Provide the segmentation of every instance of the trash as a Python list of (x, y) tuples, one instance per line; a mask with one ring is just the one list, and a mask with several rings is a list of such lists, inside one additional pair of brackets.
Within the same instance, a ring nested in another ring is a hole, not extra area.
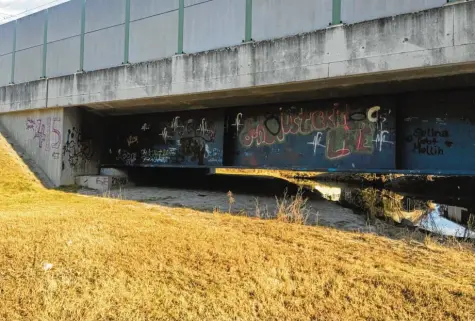
[(53, 268), (53, 264), (49, 263), (44, 263), (43, 265), (43, 269), (46, 271), (48, 271), (52, 269)]

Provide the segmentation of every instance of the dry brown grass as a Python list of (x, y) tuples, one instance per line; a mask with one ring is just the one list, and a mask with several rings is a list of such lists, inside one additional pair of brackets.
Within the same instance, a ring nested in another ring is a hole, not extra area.
[(411, 244), (370, 235), (343, 232), (331, 229), (217, 214), (211, 215), (189, 210), (147, 205), (126, 201), (85, 197), (43, 189), (14, 156), (0, 136), (0, 320), (18, 320), (475, 320), (475, 258), (473, 252), (442, 247), (430, 242)]

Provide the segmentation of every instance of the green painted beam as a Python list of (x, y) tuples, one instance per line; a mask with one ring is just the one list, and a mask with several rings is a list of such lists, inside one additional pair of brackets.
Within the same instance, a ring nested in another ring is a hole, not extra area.
[(333, 0), (332, 17), (332, 23), (330, 24), (335, 25), (340, 24), (342, 23), (341, 18), (341, 0)]
[(85, 32), (86, 12), (86, 0), (83, 0), (82, 3), (81, 23), (80, 50), (79, 72), (83, 72), (84, 70), (84, 59), (85, 39)]
[(184, 53), (183, 49), (184, 39), (184, 10), (185, 12), (184, 0), (179, 0), (179, 8), (178, 35), (178, 39), (177, 54), (182, 54)]
[(45, 11), (45, 17), (44, 32), (43, 51), (43, 63), (42, 74), (41, 78), (45, 78), (47, 77), (46, 72), (47, 62), (47, 58), (48, 30), (48, 23), (49, 11), (47, 8)]
[(13, 84), (14, 84), (15, 80), (15, 72), (16, 54), (16, 48), (17, 30), (17, 20), (15, 20), (13, 34), (13, 42), (12, 57), (11, 74), (11, 78), (10, 83)]
[(252, 15), (253, 1), (251, 0), (246, 0), (246, 13), (245, 32), (245, 40), (243, 41), (247, 42), (252, 41)]
[(124, 58), (123, 63), (128, 65), (129, 61), (129, 54), (130, 34), (130, 0), (126, 0), (126, 8), (125, 27), (125, 32), (124, 51)]

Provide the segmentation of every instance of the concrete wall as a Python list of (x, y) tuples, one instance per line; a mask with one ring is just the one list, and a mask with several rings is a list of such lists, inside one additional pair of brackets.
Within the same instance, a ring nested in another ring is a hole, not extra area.
[(62, 5), (53, 7), (49, 9), (48, 16), (48, 31), (47, 35), (48, 39), (46, 74), (51, 77), (73, 74), (79, 70), (80, 59), (81, 27), (82, 0), (72, 0)]
[(43, 60), (44, 31), (47, 15), (47, 11), (42, 11), (25, 17), (18, 20), (16, 39), (16, 55), (14, 72), (15, 70), (14, 83), (20, 83), (39, 79), (42, 76)]
[(201, 110), (171, 113), (161, 113), (131, 116), (115, 117), (109, 119), (104, 147), (102, 164), (109, 167), (118, 166), (143, 166), (147, 167), (164, 166), (223, 166), (224, 110)]
[(178, 35), (178, 0), (164, 0), (160, 1), (152, 0), (131, 0), (130, 25), (130, 37), (129, 60), (132, 63), (159, 59), (172, 56), (176, 53), (177, 49)]
[(197, 1), (185, 0), (184, 44), (184, 53), (193, 53), (208, 50), (237, 45), (241, 43), (244, 39), (245, 29), (245, 0), (223, 0)]
[(448, 0), (366, 0), (342, 0), (341, 18), (343, 22), (348, 24), (375, 19), (385, 17), (420, 11), (434, 8), (442, 6), (446, 4)]
[(0, 55), (0, 87), (5, 86), (9, 84), (11, 80), (11, 74), (12, 56), (13, 58), (12, 53), (7, 53), (9, 54)]
[(123, 64), (125, 33), (125, 0), (88, 0), (86, 4), (85, 38), (84, 57), (84, 69), (88, 71), (112, 67)]
[(99, 174), (100, 145), (102, 134), (98, 129), (102, 126), (96, 118), (85, 111), (77, 108), (64, 109), (63, 136), (63, 151), (61, 185), (71, 185), (75, 183), (75, 177), (83, 175), (95, 175)]
[(405, 169), (470, 170), (475, 170), (475, 147), (474, 143), (475, 135), (475, 112), (473, 108), (473, 91), (426, 92), (410, 95), (401, 101), (401, 107), (398, 113), (398, 121), (400, 128), (398, 132), (398, 144), (400, 152), (399, 167)]
[(287, 103), (271, 106), (255, 106), (237, 109), (230, 116), (230, 140), (226, 142), (228, 158), (233, 161), (230, 165), (248, 167), (259, 167), (290, 168), (302, 170), (327, 169), (332, 170), (375, 169), (396, 169), (396, 122), (395, 115), (396, 105), (393, 97), (365, 97), (353, 99), (309, 102), (292, 104)]
[(6, 24), (0, 25), (0, 79), (0, 86), (4, 86), (10, 83), (11, 79), (12, 59), (13, 46), (14, 34), (15, 22), (11, 22)]
[(292, 1), (282, 0), (253, 0), (253, 7), (252, 21), (253, 31), (252, 38), (255, 40), (262, 40), (276, 38), (325, 28), (332, 22), (332, 0), (321, 0), (317, 1), (311, 0), (296, 0)]
[[(65, 3), (31, 15), (18, 20), (16, 44), (17, 55), (14, 68), (15, 75), (14, 83), (20, 83), (39, 79), (43, 74), (44, 66), (47, 78), (73, 74), (81, 68), (81, 29), (83, 0), (72, 0)], [(245, 39), (246, 21), (246, 0), (184, 0), (184, 53), (193, 53), (239, 45)], [(178, 51), (179, 9), (179, 0), (130, 0), (129, 57), (127, 62), (135, 63), (171, 57)], [(83, 65), (85, 72), (119, 66), (126, 61), (126, 0), (88, 0), (85, 9), (84, 61)], [(252, 39), (259, 41), (283, 37), (323, 29), (332, 22), (333, 0), (254, 0), (252, 2), (251, 33)], [(447, 0), (342, 0), (341, 19), (344, 23), (352, 23), (444, 6)], [(0, 25), (0, 87), (8, 84), (11, 79), (11, 70), (13, 43), (13, 23)], [(43, 51), (45, 24), (47, 22), (47, 51), (46, 66), (43, 65)]]
[(56, 186), (60, 185), (61, 181), (63, 130), (63, 108), (56, 109), (39, 110), (24, 112), (4, 114), (0, 116), (0, 122), (14, 139), (42, 169), (45, 173)]
[(94, 116), (79, 108), (53, 108), (4, 114), (0, 114), (0, 122), (14, 139), (28, 154), (45, 173), (56, 186), (74, 184), (76, 175), (94, 175), (99, 173), (98, 167), (100, 154), (101, 134), (95, 130), (101, 125)]
[[(314, 82), (313, 88), (324, 86), (331, 80), (341, 85), (351, 82), (387, 79), (395, 79), (396, 72), (398, 79), (421, 78), (428, 75), (434, 76), (473, 71), (475, 67), (475, 43), (469, 27), (473, 24), (473, 16), (466, 14), (474, 11), (475, 2), (465, 3), (427, 11), (417, 15), (405, 15), (357, 24), (337, 27), (302, 35), (277, 40), (243, 44), (237, 47), (197, 54), (175, 56), (169, 59), (52, 79), (48, 80), (48, 106), (91, 105), (106, 103), (110, 106), (134, 99), (166, 99), (170, 96), (242, 89), (262, 86), (290, 84), (297, 82)], [(7, 111), (17, 103), (9, 95), (3, 96), (0, 91), (0, 110)], [(142, 101), (135, 101), (130, 106), (138, 106)], [(367, 80), (360, 78), (367, 75)]]

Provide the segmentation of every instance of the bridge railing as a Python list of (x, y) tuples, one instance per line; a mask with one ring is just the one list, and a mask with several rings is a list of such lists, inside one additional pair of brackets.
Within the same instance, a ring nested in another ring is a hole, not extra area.
[(438, 7), (455, 0), (246, 0), (73, 0), (33, 14), (0, 26), (0, 86), (31, 81), (48, 77), (54, 77), (107, 68), (129, 63), (135, 63), (166, 58), (177, 54), (198, 52), (237, 45), (243, 42), (271, 39), (322, 29), (334, 24), (358, 22)]

